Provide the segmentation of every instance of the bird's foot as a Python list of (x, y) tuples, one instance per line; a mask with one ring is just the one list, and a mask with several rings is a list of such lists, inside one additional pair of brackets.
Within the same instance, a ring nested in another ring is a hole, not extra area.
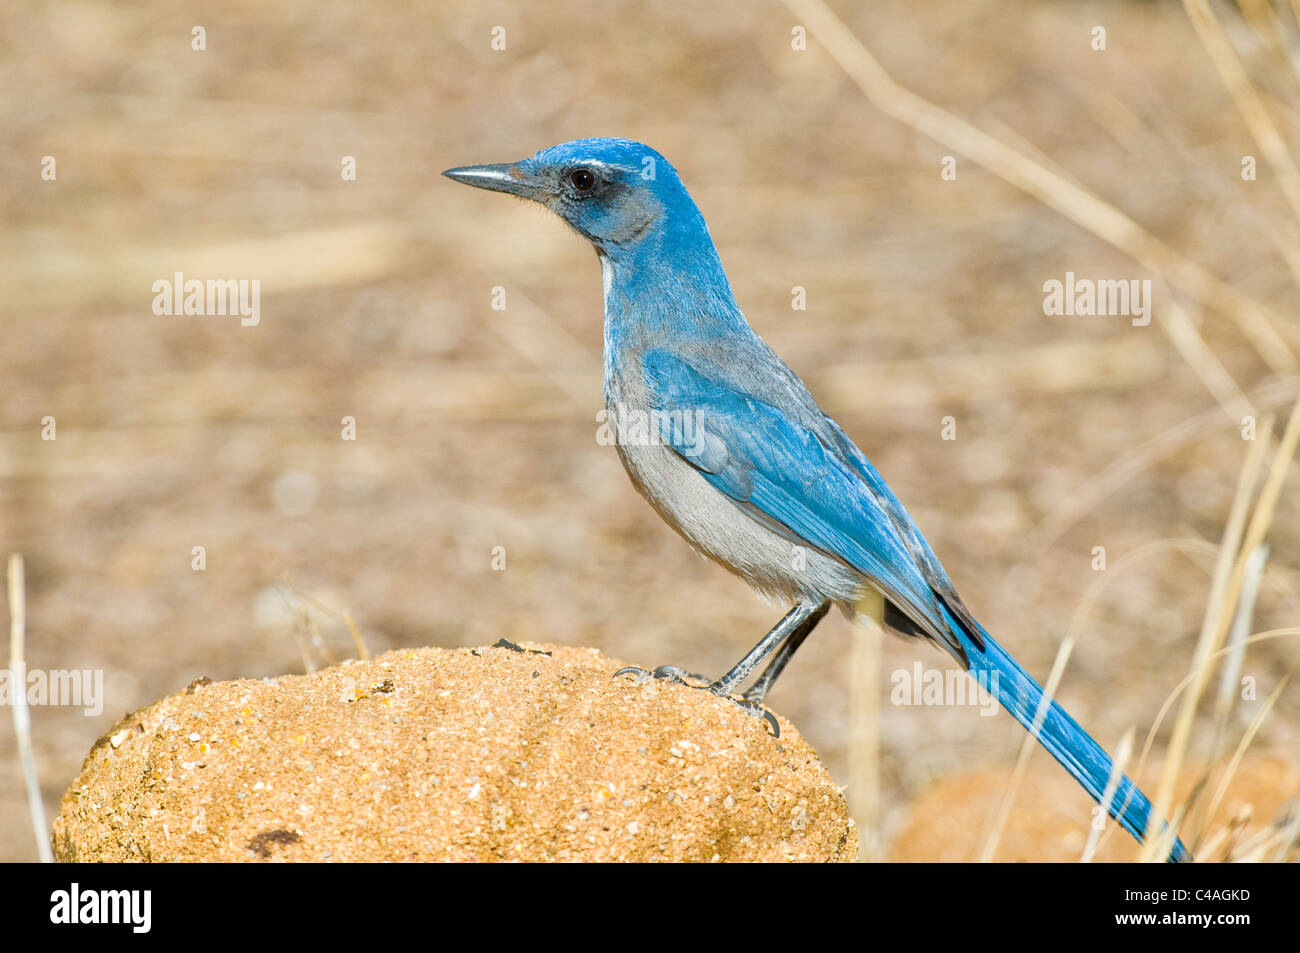
[(689, 672), (676, 666), (662, 665), (651, 671), (635, 666), (626, 666), (615, 673), (615, 678), (627, 674), (635, 674), (639, 681), (649, 678), (667, 681), (676, 684), (682, 684), (689, 687), (704, 688), (711, 684), (711, 680), (704, 676)]
[(766, 720), (774, 737), (780, 737), (779, 724), (775, 716), (762, 705), (748, 699), (731, 695), (721, 690), (719, 685), (703, 676), (691, 673), (674, 666), (664, 665), (651, 671), (635, 666), (624, 667), (615, 673), (615, 677), (630, 674), (636, 675), (639, 680), (654, 678), (696, 689), (709, 691), (715, 695), (736, 705), (752, 717), (760, 717)]

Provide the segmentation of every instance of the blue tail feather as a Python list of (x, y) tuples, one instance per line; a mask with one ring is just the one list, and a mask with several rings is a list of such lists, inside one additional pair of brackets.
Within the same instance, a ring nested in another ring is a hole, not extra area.
[[(984, 687), (996, 694), (1002, 706), (1024, 726), (1082, 786), (1094, 800), (1100, 804), (1112, 770), (1112, 758), (1053, 700), (1035, 734), (1033, 726), (1043, 695), (1042, 689), (1000, 645), (980, 627), (979, 634), (984, 643), (982, 649), (969, 637), (964, 628), (944, 605), (943, 610), (952, 630), (964, 644), (970, 663), (970, 671)], [(1145, 839), (1152, 810), (1150, 802), (1127, 776), (1122, 776), (1109, 807), (1109, 813), (1122, 827), (1140, 841)], [(1172, 863), (1190, 860), (1191, 856), (1180, 840), (1175, 840), (1169, 859)]]

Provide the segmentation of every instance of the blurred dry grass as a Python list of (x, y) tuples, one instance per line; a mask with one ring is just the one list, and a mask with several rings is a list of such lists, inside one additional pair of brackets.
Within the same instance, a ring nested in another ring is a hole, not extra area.
[[(46, 803), (53, 806), (95, 738), (118, 717), (205, 675), (218, 679), (302, 670), (302, 655), (353, 652), (346, 626), (323, 616), (315, 645), (281, 593), (283, 569), (302, 592), (354, 615), (371, 650), (516, 639), (596, 646), (612, 656), (720, 672), (777, 617), (722, 570), (699, 562), (630, 488), (613, 453), (594, 441), (600, 397), (600, 279), (589, 249), (540, 211), (454, 186), (436, 174), (450, 165), (510, 159), (579, 135), (625, 135), (651, 143), (677, 165), (705, 214), (745, 313), (863, 447), (912, 510), (976, 614), (1041, 678), (1073, 621), (1078, 639), (1058, 697), (1107, 746), (1134, 726), (1140, 739), (1189, 666), (1246, 445), (1182, 340), (1160, 332), (1175, 300), (1159, 289), (1154, 324), (1042, 315), (1042, 282), (1065, 275), (1147, 278), (1128, 257), (959, 155), (956, 182), (938, 179), (943, 148), (876, 110), (816, 41), (791, 50), (792, 14), (779, 4), (708, 8), (687, 3), (432, 4), (373, 8), (339, 3), (117, 5), (52, 0), (8, 4), (0, 15), (1, 292), (6, 346), (0, 350), (0, 540), (27, 558), (29, 666), (106, 669), (109, 704), (99, 720), (62, 708), (31, 712)], [(1178, 3), (937, 2), (838, 9), (900, 84), (1081, 182), (1175, 252), (1282, 318), (1277, 333), (1299, 347), (1296, 222), (1262, 155), (1258, 182), (1240, 180), (1241, 156), (1260, 153)], [(934, 784), (1014, 760), (1021, 729), (965, 710), (891, 707), (881, 684), (880, 778), (885, 840), (912, 826), (906, 811)], [(822, 626), (770, 699), (847, 782), (851, 629), (839, 618)], [(1297, 389), (1231, 320), (1191, 297), (1176, 299), (1190, 329), (1259, 411), (1290, 405)], [(193, 277), (261, 278), (262, 324), (250, 329), (229, 318), (153, 316), (151, 282), (180, 270)], [(1253, 631), (1296, 621), (1300, 516), (1293, 472), (1279, 497)], [(35, 857), (8, 718), (1, 723), (0, 859)], [(1275, 42), (1217, 6), (1253, 77), (1280, 77), (1300, 38), (1291, 12), (1281, 14)], [(1242, 669), (1260, 688), (1232, 717), (1239, 735), (1300, 654), (1294, 637), (1251, 644)], [(1300, 696), (1284, 691), (1251, 746), (1259, 756), (1298, 760)], [(1296, 85), (1276, 79), (1260, 91), (1285, 143), (1300, 141)], [(882, 670), (947, 664), (926, 648), (887, 641)], [(1113, 569), (1087, 618), (1072, 618), (1093, 583), (1092, 547), (1105, 545)], [(1093, 25), (1107, 26), (1107, 52), (1088, 48)], [(358, 181), (340, 181), (343, 155), (357, 156)], [(793, 285), (807, 287), (808, 311), (789, 310)], [(508, 50), (491, 51), (490, 28), (507, 26)], [(39, 440), (44, 415), (58, 418), (58, 441)], [(58, 181), (40, 181), (43, 155), (58, 159)], [(338, 439), (343, 416), (357, 418), (358, 441)], [(208, 571), (190, 571), (194, 545), (207, 547)], [(207, 27), (207, 51), (189, 49), (194, 24)], [(957, 418), (958, 440), (940, 440), (942, 416)], [(492, 287), (507, 288), (508, 310), (491, 310)], [(496, 545), (507, 549), (506, 572), (490, 567)]]

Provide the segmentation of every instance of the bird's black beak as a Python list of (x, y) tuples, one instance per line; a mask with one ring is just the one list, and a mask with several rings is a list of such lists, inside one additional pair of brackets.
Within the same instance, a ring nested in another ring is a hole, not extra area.
[(516, 163), (499, 163), (460, 167), (446, 170), (442, 174), (458, 182), (482, 189), (501, 192), (531, 199), (538, 199), (541, 190), (537, 181)]

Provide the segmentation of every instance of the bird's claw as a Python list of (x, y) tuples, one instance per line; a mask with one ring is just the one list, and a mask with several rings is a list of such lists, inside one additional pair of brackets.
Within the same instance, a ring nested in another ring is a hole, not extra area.
[(670, 665), (662, 665), (652, 671), (636, 666), (627, 666), (614, 673), (615, 678), (629, 673), (636, 675), (639, 681), (652, 678), (697, 689), (707, 690), (716, 696), (731, 702), (739, 707), (752, 717), (761, 717), (765, 719), (771, 730), (774, 737), (780, 738), (780, 728), (776, 717), (762, 705), (743, 697), (736, 697), (718, 690), (717, 683), (711, 682), (706, 678)]
[(722, 695), (738, 705), (752, 717), (763, 717), (771, 729), (774, 738), (780, 738), (780, 729), (779, 724), (775, 716), (763, 706), (744, 698), (739, 699)]
[(616, 671), (615, 677), (631, 673), (636, 674), (640, 679), (651, 678), (699, 688), (709, 687), (710, 680), (704, 676), (688, 672), (672, 665), (662, 665), (651, 671), (635, 666), (628, 666)]

